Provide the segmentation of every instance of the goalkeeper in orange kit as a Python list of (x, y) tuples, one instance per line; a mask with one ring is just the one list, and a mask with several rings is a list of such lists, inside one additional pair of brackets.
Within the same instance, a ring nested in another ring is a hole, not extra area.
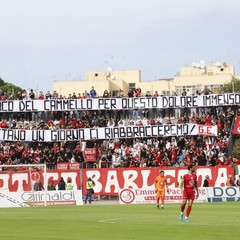
[(156, 177), (154, 187), (155, 185), (155, 189), (156, 197), (157, 207), (159, 210), (160, 206), (159, 208), (160, 197), (161, 199), (161, 209), (165, 208), (164, 207), (165, 193), (165, 187), (168, 193), (169, 191), (168, 186), (167, 179), (164, 175), (164, 171), (162, 169), (159, 173), (159, 176)]

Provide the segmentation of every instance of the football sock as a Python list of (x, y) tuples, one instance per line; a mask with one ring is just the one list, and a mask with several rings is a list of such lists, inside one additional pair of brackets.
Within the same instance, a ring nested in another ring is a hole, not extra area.
[(190, 214), (192, 207), (193, 206), (188, 206), (186, 213), (186, 217), (188, 217)]
[(183, 213), (185, 208), (185, 204), (182, 204), (181, 207), (181, 212)]

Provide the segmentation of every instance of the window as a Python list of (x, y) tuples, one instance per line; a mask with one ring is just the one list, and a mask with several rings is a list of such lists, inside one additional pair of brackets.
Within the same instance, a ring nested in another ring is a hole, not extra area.
[(162, 95), (165, 96), (170, 96), (170, 91), (162, 91)]
[(129, 89), (131, 90), (135, 90), (136, 86), (136, 84), (134, 83), (129, 83)]

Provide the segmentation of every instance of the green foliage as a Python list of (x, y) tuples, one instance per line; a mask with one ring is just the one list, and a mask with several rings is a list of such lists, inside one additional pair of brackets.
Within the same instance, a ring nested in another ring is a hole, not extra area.
[(0, 79), (0, 87), (4, 85), (5, 83), (2, 79), (1, 77)]
[(240, 79), (235, 78), (237, 77), (232, 76), (232, 78), (230, 82), (223, 85), (221, 89), (222, 91), (226, 93), (233, 92), (240, 92)]
[(3, 82), (5, 81), (0, 78), (0, 90), (6, 94), (4, 95), (8, 96), (6, 97), (15, 96), (18, 91), (22, 91), (22, 88), (18, 87), (19, 86), (14, 85), (11, 83)]
[(240, 138), (236, 138), (238, 139), (235, 139), (233, 147), (232, 155), (234, 159), (235, 158), (240, 159)]

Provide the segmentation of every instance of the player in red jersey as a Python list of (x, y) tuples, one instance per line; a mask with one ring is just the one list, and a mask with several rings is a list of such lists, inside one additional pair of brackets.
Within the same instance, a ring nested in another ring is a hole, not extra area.
[(181, 213), (179, 219), (182, 220), (183, 220), (183, 215), (187, 201), (188, 201), (188, 206), (186, 211), (185, 222), (188, 222), (188, 218), (190, 214), (192, 207), (193, 202), (195, 198), (195, 189), (196, 191), (196, 198), (198, 198), (199, 197), (197, 181), (197, 177), (195, 173), (195, 170), (194, 165), (189, 165), (188, 168), (188, 173), (184, 175), (182, 181), (181, 179), (180, 188), (182, 193), (183, 191), (183, 201), (181, 205)]

